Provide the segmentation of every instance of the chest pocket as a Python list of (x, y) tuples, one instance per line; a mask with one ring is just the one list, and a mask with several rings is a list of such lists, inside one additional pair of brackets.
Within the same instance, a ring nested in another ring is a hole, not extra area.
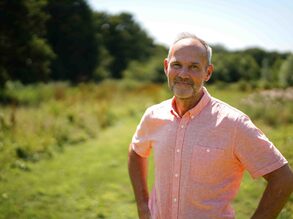
[(195, 146), (193, 149), (192, 159), (190, 163), (190, 176), (194, 181), (202, 183), (210, 183), (217, 182), (222, 178), (223, 174), (222, 169), (223, 171), (223, 166), (225, 163), (225, 154), (223, 149), (219, 149), (211, 147), (199, 146)]

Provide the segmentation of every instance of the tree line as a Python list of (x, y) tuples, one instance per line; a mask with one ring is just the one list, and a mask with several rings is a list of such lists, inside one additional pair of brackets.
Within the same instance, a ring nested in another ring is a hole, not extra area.
[[(162, 63), (167, 54), (167, 48), (157, 44), (139, 24), (130, 13), (111, 14), (104, 12), (93, 11), (85, 0), (0, 0), (0, 87), (5, 86), (6, 81), (19, 81), (25, 84), (37, 82), (60, 81), (68, 81), (75, 83), (86, 81), (99, 81), (109, 78), (121, 79), (126, 78), (144, 81), (165, 82), (164, 72)], [(247, 81), (262, 81), (277, 86), (293, 86), (293, 57), (291, 53), (269, 52), (259, 48), (252, 48), (239, 51), (230, 51), (220, 45), (213, 45), (213, 62), (215, 66), (215, 72), (211, 82), (220, 81), (228, 82)]]

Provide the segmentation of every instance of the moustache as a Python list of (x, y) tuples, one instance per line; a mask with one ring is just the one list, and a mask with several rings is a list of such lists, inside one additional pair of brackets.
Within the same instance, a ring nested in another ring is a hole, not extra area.
[(180, 77), (176, 77), (174, 80), (174, 83), (184, 83), (189, 85), (193, 85), (193, 81), (189, 79), (185, 79)]

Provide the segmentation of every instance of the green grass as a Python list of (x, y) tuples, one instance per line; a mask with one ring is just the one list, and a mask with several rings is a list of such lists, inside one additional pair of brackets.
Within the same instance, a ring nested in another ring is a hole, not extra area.
[(128, 119), (107, 130), (96, 140), (66, 148), (63, 153), (58, 154), (52, 159), (44, 160), (37, 163), (29, 165), (29, 170), (25, 171), (15, 168), (4, 174), (1, 179), (0, 196), (0, 218), (94, 218), (136, 218), (136, 211), (132, 192), (127, 173), (127, 151), (132, 132), (134, 131), (136, 124), (135, 120)]
[[(1, 156), (1, 162), (7, 162), (7, 165), (2, 165), (0, 172), (0, 219), (31, 219), (35, 218), (62, 219), (78, 219), (83, 218), (94, 219), (137, 219), (136, 206), (127, 171), (127, 158), (128, 146), (137, 124), (143, 112), (146, 107), (167, 97), (166, 91), (152, 85), (146, 86), (142, 85), (122, 84), (114, 82), (107, 82), (98, 88), (93, 85), (81, 87), (77, 89), (61, 91), (65, 94), (60, 100), (54, 100), (60, 108), (58, 111), (61, 121), (70, 109), (74, 116), (80, 115), (75, 113), (84, 106), (85, 113), (81, 119), (86, 123), (89, 130), (94, 131), (95, 125), (90, 122), (93, 115), (91, 108), (100, 107), (100, 105), (95, 105), (98, 97), (100, 101), (104, 99), (105, 111), (109, 105), (111, 113), (108, 119), (114, 116), (115, 122), (103, 128), (97, 123), (97, 135), (80, 142), (71, 143), (70, 141), (65, 141), (60, 151), (54, 145), (50, 150), (52, 155), (35, 161), (29, 161), (21, 159), (15, 156), (15, 148), (11, 145), (12, 149), (5, 156)], [(265, 185), (265, 181), (261, 179), (254, 180), (246, 173), (238, 195), (233, 204), (236, 211), (236, 219), (243, 219), (249, 218), (255, 209)], [(293, 141), (293, 124), (284, 124), (277, 126), (271, 126), (261, 120), (255, 120), (256, 124), (261, 128), (287, 158), (291, 166), (293, 166), (293, 150), (291, 149)], [(241, 107), (240, 100), (250, 94), (249, 92), (241, 92), (235, 87), (231, 86), (220, 89), (216, 86), (210, 86), (209, 90), (211, 94), (237, 107)], [(26, 121), (35, 113), (39, 113), (40, 119), (32, 120), (27, 133), (34, 146), (43, 135), (36, 136), (30, 135), (29, 129), (33, 131), (34, 121), (40, 122), (47, 112), (46, 107), (52, 107), (51, 102), (45, 103), (41, 102), (37, 111), (35, 101), (33, 106), (24, 107), (19, 120)], [(278, 219), (291, 219), (293, 214), (293, 197), (291, 196), (289, 201), (281, 213)], [(75, 108), (66, 109), (67, 103), (74, 100), (71, 99), (76, 99), (74, 103)], [(150, 167), (149, 187), (153, 182), (153, 171)], [(71, 124), (60, 124), (67, 129)], [(0, 147), (5, 148), (5, 143), (1, 142)], [(4, 134), (3, 139), (8, 142), (7, 138)], [(150, 166), (154, 167), (151, 159)], [(108, 92), (111, 87), (113, 92)]]

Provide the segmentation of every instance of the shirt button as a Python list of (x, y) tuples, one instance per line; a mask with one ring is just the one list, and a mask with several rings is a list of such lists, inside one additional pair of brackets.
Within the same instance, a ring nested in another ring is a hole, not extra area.
[(175, 202), (177, 202), (177, 199), (175, 198), (172, 200)]
[(184, 125), (181, 125), (181, 128), (184, 128)]
[(176, 152), (179, 153), (180, 151), (180, 149), (177, 149)]
[(179, 175), (177, 174), (175, 174), (176, 179)]
[(191, 119), (194, 119), (194, 116), (191, 116)]

